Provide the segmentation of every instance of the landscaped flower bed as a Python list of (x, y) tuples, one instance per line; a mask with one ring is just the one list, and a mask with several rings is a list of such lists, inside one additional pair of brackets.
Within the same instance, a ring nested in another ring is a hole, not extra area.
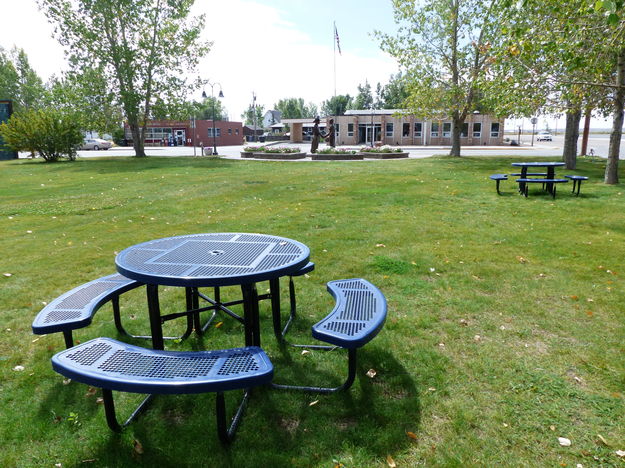
[(262, 152), (267, 148), (263, 145), (264, 146), (246, 146), (244, 147), (242, 152), (241, 153), (241, 157), (244, 158), (252, 158), (254, 157), (254, 153), (258, 152)]
[(299, 147), (281, 147), (267, 146), (261, 151), (253, 153), (253, 157), (257, 159), (301, 159), (307, 156), (306, 155)]
[(401, 148), (394, 147), (387, 145), (379, 147), (362, 147), (360, 151), (364, 156), (365, 158), (376, 159), (385, 159), (402, 158), (406, 158), (410, 155), (408, 152), (404, 152)]
[(314, 160), (362, 160), (364, 156), (356, 151), (343, 149), (331, 148), (324, 148), (316, 153), (312, 154), (311, 159)]

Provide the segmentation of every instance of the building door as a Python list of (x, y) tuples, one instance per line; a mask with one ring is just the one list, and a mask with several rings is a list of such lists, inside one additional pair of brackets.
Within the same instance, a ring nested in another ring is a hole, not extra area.
[(179, 146), (184, 146), (185, 144), (186, 137), (186, 133), (184, 129), (176, 129), (175, 131), (175, 135), (176, 145)]
[(373, 135), (373, 141), (381, 141), (381, 124), (374, 124), (373, 126), (370, 124), (359, 124), (359, 144), (371, 144), (372, 140), (372, 133)]

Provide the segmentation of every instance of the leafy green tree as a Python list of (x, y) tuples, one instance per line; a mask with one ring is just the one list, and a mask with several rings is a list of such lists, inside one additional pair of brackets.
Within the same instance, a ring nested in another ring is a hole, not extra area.
[(339, 116), (344, 115), (346, 110), (350, 108), (351, 102), (351, 97), (348, 95), (338, 95), (330, 98), (329, 100), (323, 101), (321, 108), (321, 114), (328, 116)]
[(403, 74), (400, 72), (396, 75), (391, 75), (389, 82), (381, 88), (380, 95), (380, 108), (387, 109), (402, 109), (409, 95)]
[(45, 109), (26, 109), (13, 114), (8, 122), (0, 124), (0, 135), (8, 147), (14, 151), (22, 151), (37, 152), (46, 162), (54, 162), (62, 158), (75, 159), (77, 149), (83, 140), (83, 135), (81, 130), (80, 119), (74, 114), (59, 109), (47, 108)]
[(41, 106), (46, 94), (46, 89), (41, 79), (30, 65), (27, 55), (23, 49), (13, 48), (9, 53), (0, 47), (0, 98), (12, 100), (15, 111)]
[(396, 58), (403, 69), (407, 70), (409, 96), (406, 102), (408, 111), (415, 114), (433, 117), (443, 115), (452, 119), (452, 156), (460, 156), (460, 137), (464, 121), (469, 113), (474, 111), (481, 83), (486, 79), (491, 57), (491, 47), (498, 37), (498, 23), (492, 8), (496, 0), (427, 0), (420, 2), (409, 0), (394, 0), (395, 22), (400, 26), (395, 36), (377, 32), (382, 48)]
[[(245, 125), (252, 125), (256, 124), (257, 126), (261, 126), (263, 121), (264, 113), (264, 105), (255, 105), (250, 104), (248, 108), (240, 115), (243, 120)], [(255, 115), (256, 118), (254, 118), (254, 113)]]
[(366, 81), (364, 85), (357, 85), (358, 93), (352, 101), (351, 106), (352, 109), (359, 110), (369, 109), (374, 105), (374, 101), (371, 89), (371, 85)]
[(496, 75), (500, 77), (500, 90), (493, 105), (501, 110), (506, 108), (510, 114), (535, 115), (541, 113), (566, 113), (567, 121), (563, 151), (563, 159), (569, 169), (575, 169), (577, 152), (578, 129), (583, 109), (588, 113), (593, 109), (603, 116), (612, 111), (614, 117), (613, 137), (606, 169), (606, 183), (613, 183), (618, 180), (618, 172), (611, 163), (618, 164), (618, 149), (623, 121), (619, 120), (625, 100), (618, 81), (619, 77), (617, 66), (619, 54), (624, 52), (623, 43), (623, 25), (615, 10), (606, 15), (603, 7), (615, 7), (614, 2), (591, 2), (587, 0), (573, 0), (566, 2), (551, 0), (525, 0), (522, 5), (506, 0), (500, 3), (500, 19), (503, 41), (494, 67)]
[(52, 77), (48, 83), (48, 92), (45, 99), (46, 106), (64, 110), (78, 116), (83, 130), (93, 130), (103, 133), (111, 133), (122, 126), (123, 122), (122, 109), (108, 98), (107, 84), (102, 76), (92, 69), (86, 69), (78, 76), (71, 72), (65, 74), (61, 77)]
[(204, 24), (204, 16), (188, 19), (194, 0), (38, 0), (50, 22), (54, 24), (57, 38), (67, 50), (70, 64), (77, 76), (81, 77), (86, 85), (90, 85), (90, 75), (80, 73), (84, 70), (96, 70), (105, 80), (109, 101), (119, 104), (132, 133), (136, 156), (145, 156), (144, 143), (146, 124), (152, 113), (152, 106), (156, 101), (171, 102), (179, 99), (180, 95), (202, 86), (201, 81), (190, 82), (183, 77), (197, 67), (200, 58), (208, 52), (210, 44), (201, 41), (200, 34)]
[(273, 107), (281, 112), (282, 119), (307, 118), (313, 117), (317, 115), (318, 109), (316, 105), (312, 103), (305, 105), (303, 98), (288, 98), (279, 100)]

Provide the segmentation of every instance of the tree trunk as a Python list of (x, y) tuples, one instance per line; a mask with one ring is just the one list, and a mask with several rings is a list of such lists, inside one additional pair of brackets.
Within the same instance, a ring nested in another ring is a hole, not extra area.
[(580, 107), (577, 108), (569, 109), (566, 114), (566, 125), (564, 141), (563, 158), (567, 169), (572, 170), (576, 169), (577, 145), (579, 134), (579, 125), (582, 113)]
[(462, 119), (455, 112), (452, 121), (452, 145), (450, 153), (450, 156), (457, 157), (461, 157), (461, 132), (464, 121), (464, 119)]
[(589, 153), (587, 151), (588, 149), (588, 143), (590, 124), (592, 109), (589, 107), (587, 107), (586, 112), (584, 126), (582, 141), (582, 145), (581, 154), (585, 156)]
[(608, 153), (608, 157), (606, 165), (604, 182), (607, 184), (616, 184), (619, 182), (618, 177), (618, 166), (623, 123), (624, 119), (625, 95), (625, 49), (621, 49), (618, 56), (617, 63), (616, 89), (614, 95), (613, 124)]
[(133, 145), (135, 152), (135, 157), (145, 157), (147, 156), (145, 152), (144, 145), (144, 132), (141, 131), (141, 127), (135, 122), (129, 122), (131, 132), (133, 139)]

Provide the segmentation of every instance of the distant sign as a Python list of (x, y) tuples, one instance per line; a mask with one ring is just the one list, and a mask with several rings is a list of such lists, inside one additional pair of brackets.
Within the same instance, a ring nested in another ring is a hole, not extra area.
[[(12, 101), (8, 100), (0, 100), (0, 123), (6, 122), (10, 117), (12, 113)], [(4, 146), (4, 142), (0, 136), (0, 160), (17, 159), (18, 156), (16, 152), (7, 150)]]
[(532, 125), (536, 125), (538, 121), (539, 120), (535, 117), (530, 119), (532, 120), (531, 121)]

